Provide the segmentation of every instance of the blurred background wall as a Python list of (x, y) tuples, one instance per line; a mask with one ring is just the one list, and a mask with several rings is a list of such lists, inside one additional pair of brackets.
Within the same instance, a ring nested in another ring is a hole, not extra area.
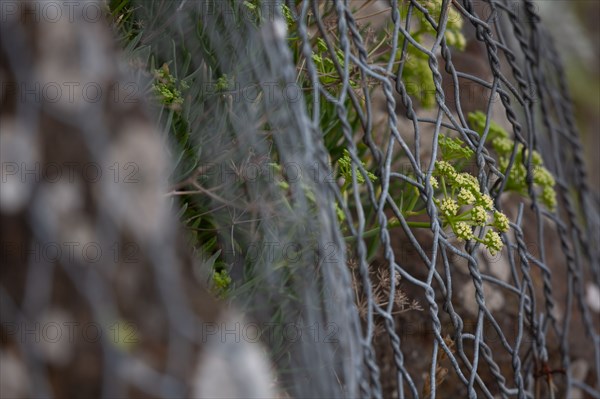
[(600, 0), (537, 0), (535, 3), (545, 25), (552, 33), (563, 62), (567, 76), (570, 91), (573, 98), (576, 121), (580, 130), (588, 167), (590, 187), (598, 196), (600, 192), (600, 122)]

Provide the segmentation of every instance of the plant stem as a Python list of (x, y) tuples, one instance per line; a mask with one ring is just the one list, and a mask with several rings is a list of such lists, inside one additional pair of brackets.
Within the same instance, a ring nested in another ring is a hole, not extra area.
[(443, 192), (445, 197), (448, 197), (447, 191), (445, 183), (445, 180), (443, 176), (442, 175), (441, 180)]
[(406, 212), (411, 212), (414, 208), (419, 198), (419, 192), (417, 188), (415, 186), (414, 188), (415, 193), (413, 193), (413, 198), (412, 196), (411, 201), (408, 206), (406, 210)]

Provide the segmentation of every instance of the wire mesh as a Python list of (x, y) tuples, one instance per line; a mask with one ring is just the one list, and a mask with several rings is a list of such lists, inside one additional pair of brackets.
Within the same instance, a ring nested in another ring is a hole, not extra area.
[[(600, 397), (600, 324), (590, 291), (600, 286), (599, 201), (589, 190), (579, 137), (559, 55), (531, 1), (204, 1), (132, 1), (133, 35), (118, 42), (109, 31), (104, 2), (1, 2), (0, 78), (3, 83), (0, 115), (2, 147), (2, 296), (2, 396), (111, 397), (269, 397)], [(495, 251), (486, 229), (460, 230), (448, 215), (446, 184), (438, 162), (447, 158), (449, 141), (470, 157), (453, 166), (476, 179), (474, 191), (491, 199), (490, 211), (507, 215), (509, 222)], [(206, 288), (218, 261), (232, 278), (231, 307), (212, 299)], [(176, 219), (186, 219), (192, 209), (198, 221), (191, 230), (207, 229), (217, 245), (211, 252), (182, 233)], [(538, 184), (542, 162), (554, 181), (555, 209)], [(498, 131), (505, 131), (510, 148), (503, 162), (496, 151)], [(158, 81), (175, 97), (158, 105), (152, 99)], [(520, 190), (514, 189), (513, 169), (522, 174)], [(168, 86), (183, 81), (178, 92)], [(197, 209), (210, 211), (209, 221)]]

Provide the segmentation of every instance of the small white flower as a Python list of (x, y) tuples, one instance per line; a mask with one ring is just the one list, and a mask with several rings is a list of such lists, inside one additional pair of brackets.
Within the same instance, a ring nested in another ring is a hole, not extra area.
[(498, 211), (494, 211), (494, 225), (499, 231), (503, 232), (507, 232), (509, 228), (509, 221), (505, 214), (502, 213)]
[(483, 242), (487, 247), (491, 254), (494, 255), (502, 249), (503, 245), (501, 238), (498, 233), (490, 229), (487, 232), (484, 238)]
[(453, 216), (457, 214), (458, 210), (458, 205), (454, 199), (450, 198), (444, 198), (441, 203), (440, 208), (441, 211), (445, 214), (449, 216)]
[(465, 205), (469, 205), (473, 204), (476, 200), (475, 195), (469, 190), (464, 187), (460, 189), (458, 196), (458, 202), (461, 204)]
[(442, 176), (450, 179), (454, 179), (456, 177), (457, 173), (453, 166), (449, 163), (446, 161), (436, 161), (436, 168), (437, 170)]
[(458, 222), (455, 227), (455, 233), (457, 237), (461, 240), (469, 240), (473, 238), (473, 235), (471, 227), (465, 222)]
[(439, 188), (439, 184), (436, 178), (432, 176), (430, 178), (430, 183), (432, 187), (436, 189)]
[(462, 188), (464, 188), (474, 193), (480, 193), (478, 181), (476, 177), (468, 173), (459, 173), (455, 178), (455, 184)]
[(487, 210), (492, 210), (494, 206), (492, 198), (489, 195), (485, 194), (481, 197), (480, 201), (481, 205)]
[(472, 208), (471, 212), (471, 216), (474, 223), (479, 226), (485, 226), (485, 225), (487, 221), (487, 213), (484, 207), (480, 205), (477, 205)]

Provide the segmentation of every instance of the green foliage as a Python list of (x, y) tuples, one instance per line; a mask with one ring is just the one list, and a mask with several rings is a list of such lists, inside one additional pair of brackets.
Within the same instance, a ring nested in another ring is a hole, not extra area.
[[(517, 143), (509, 137), (508, 133), (499, 125), (491, 120), (487, 137), (491, 141), (492, 146), (497, 156), (498, 163), (501, 170), (508, 170), (511, 157), (516, 145), (517, 155), (508, 175), (505, 190), (516, 192), (525, 197), (529, 196), (527, 177), (527, 168), (524, 164), (528, 158), (528, 152), (521, 143)], [(555, 184), (555, 180), (550, 171), (543, 164), (542, 156), (534, 150), (531, 155), (534, 187), (538, 192), (542, 202), (550, 211), (554, 211), (556, 207), (556, 193), (554, 189)], [(487, 119), (485, 114), (479, 111), (468, 115), (469, 122), (473, 130), (483, 135)]]
[[(476, 111), (468, 114), (468, 120), (472, 128), (476, 131), (481, 135), (483, 135), (484, 129), (486, 124), (487, 118), (486, 114), (480, 111)], [(498, 124), (494, 121), (490, 119), (489, 124), (488, 138), (493, 140), (497, 138), (501, 138), (508, 139), (509, 137), (508, 133)]]
[[(352, 183), (352, 160), (348, 151), (349, 150), (344, 149), (343, 154), (344, 154), (338, 161), (338, 170), (340, 177), (343, 177), (345, 181), (345, 186), (346, 186)], [(358, 183), (361, 184), (365, 183), (364, 177), (360, 171), (356, 168), (356, 178)], [(372, 172), (366, 171), (368, 179), (373, 182), (377, 180), (377, 178)], [(361, 164), (365, 169), (366, 167), (365, 163), (361, 161)]]
[[(197, 170), (202, 150), (190, 135), (190, 124), (194, 117), (194, 112), (205, 106), (200, 98), (186, 95), (188, 83), (195, 79), (193, 71), (189, 72), (191, 57), (183, 43), (172, 43), (172, 59), (157, 59), (153, 39), (144, 45), (140, 39), (144, 35), (143, 24), (137, 20), (137, 10), (143, 15), (142, 19), (152, 21), (153, 3), (149, 2), (147, 8), (134, 7), (131, 0), (114, 0), (109, 2), (109, 12), (121, 40), (126, 56), (130, 57), (132, 65), (140, 67), (153, 77), (150, 89), (154, 97), (161, 126), (167, 131), (174, 149), (175, 166), (171, 178), (178, 188), (185, 192), (188, 187), (182, 183), (191, 178)], [(227, 295), (232, 286), (227, 267), (222, 258), (217, 232), (216, 223), (210, 199), (192, 194), (176, 196), (175, 206), (179, 208), (177, 214), (186, 230), (190, 246), (195, 249), (198, 258), (203, 260), (204, 271), (211, 272), (207, 275), (216, 294), (222, 296)], [(226, 90), (230, 80), (226, 74), (214, 78), (219, 89)], [(207, 59), (213, 60), (211, 48), (205, 48)]]
[(284, 16), (286, 23), (288, 26), (288, 31), (293, 27), (295, 23), (294, 18), (290, 9), (286, 4), (281, 4), (282, 10), (282, 15)]
[[(446, 29), (444, 33), (445, 38), (448, 45), (455, 47), (459, 50), (464, 50), (466, 45), (466, 40), (462, 32), (463, 22), (461, 14), (457, 10), (451, 7), (448, 10)], [(417, 13), (417, 17), (419, 24), (419, 30), (412, 34), (418, 40), (422, 34), (427, 34), (434, 37), (437, 36), (437, 32), (427, 19), (425, 14), (419, 11)], [(431, 18), (438, 23), (439, 21), (442, 9), (442, 0), (423, 0), (419, 2), (428, 12)]]
[[(320, 36), (317, 40), (317, 51), (314, 51), (312, 55), (312, 59), (315, 64), (321, 84), (326, 87), (330, 88), (340, 87), (342, 83), (341, 77), (338, 74), (334, 62), (330, 56), (326, 43)], [(340, 68), (344, 68), (345, 63), (344, 60), (344, 53), (339, 49), (335, 49), (335, 56)], [(356, 88), (359, 86), (355, 80), (350, 79), (350, 83), (351, 87)]]
[[(329, 157), (333, 160), (332, 169), (337, 169), (336, 176), (343, 183), (340, 190), (345, 202), (349, 205), (348, 198), (349, 191), (352, 184), (352, 161), (348, 152), (345, 148), (347, 144), (343, 133), (339, 111), (332, 102), (321, 96), (318, 102), (321, 128), (326, 148), (329, 153)], [(310, 58), (316, 70), (320, 86), (332, 95), (338, 96), (343, 83), (343, 78), (338, 71), (345, 69), (344, 53), (334, 30), (329, 30), (327, 40), (318, 29), (314, 29), (313, 34), (309, 38), (312, 49)], [(282, 5), (282, 14), (287, 24), (287, 41), (297, 67), (297, 82), (303, 90), (304, 99), (309, 113), (314, 111), (314, 95), (311, 78), (306, 74), (306, 63), (310, 61), (305, 59), (302, 50), (302, 41), (298, 34), (292, 10), (287, 5)], [(361, 87), (368, 87), (368, 82), (361, 75), (359, 69), (350, 67), (349, 72), (349, 81), (350, 89), (356, 93), (360, 92)], [(345, 105), (346, 111), (346, 117), (350, 122), (350, 127), (355, 131), (360, 128), (358, 115), (352, 104), (347, 100)], [(366, 160), (360, 162), (366, 170), (369, 159), (365, 145), (358, 145), (357, 158)], [(355, 165), (357, 181), (359, 185), (360, 195), (365, 195), (365, 178)], [(337, 201), (334, 205), (338, 220), (342, 225), (347, 219), (340, 205)], [(309, 27), (309, 31), (316, 27), (316, 21), (310, 14), (306, 22)], [(373, 182), (377, 180), (376, 176), (367, 170), (367, 178)], [(365, 34), (364, 26), (361, 33)]]
[(443, 135), (439, 135), (438, 139), (438, 143), (443, 155), (443, 159), (448, 161), (460, 159), (467, 159), (471, 158), (474, 154), (473, 150), (467, 147), (461, 139), (457, 138), (453, 138), (447, 137)]
[[(348, 195), (348, 190), (352, 183), (352, 161), (349, 151), (345, 149), (343, 151), (343, 156), (338, 159), (337, 164), (338, 168), (337, 173), (338, 177), (343, 181), (342, 187), (340, 189), (343, 198), (347, 199)], [(346, 220), (346, 217), (343, 211), (337, 202), (335, 202), (335, 208), (340, 224)], [(365, 179), (362, 173), (355, 166), (355, 174), (358, 185), (361, 185), (365, 183)], [(371, 182), (375, 182), (378, 178), (374, 174), (368, 171), (365, 163), (361, 161), (361, 165), (366, 171), (367, 177)]]
[(212, 279), (213, 285), (217, 295), (221, 297), (225, 296), (230, 289), (232, 284), (232, 280), (229, 274), (225, 268), (224, 268), (219, 271), (214, 270)]
[(432, 71), (429, 66), (429, 60), (426, 54), (420, 51), (410, 44), (408, 44), (408, 54), (403, 73), (403, 79), (406, 83), (408, 93), (417, 97), (424, 108), (431, 108), (436, 104), (435, 93), (435, 88)]
[(469, 173), (457, 171), (453, 165), (447, 161), (441, 160), (435, 162), (434, 177), (430, 182), (437, 195), (434, 201), (440, 210), (440, 217), (443, 227), (449, 226), (459, 240), (465, 241), (470, 240), (475, 240), (486, 246), (492, 255), (500, 251), (503, 246), (499, 233), (508, 231), (509, 225), (508, 218), (501, 212), (495, 209), (492, 198), (488, 195), (481, 192), (477, 178)]
[(110, 0), (108, 3), (108, 13), (112, 20), (115, 28), (118, 33), (120, 38), (124, 44), (123, 47), (127, 47), (128, 44), (137, 42), (136, 38), (139, 38), (143, 28), (141, 22), (135, 19), (134, 6), (132, 0)]
[[(429, 65), (429, 56), (420, 50), (412, 44), (408, 42), (402, 77), (407, 87), (408, 94), (417, 96), (420, 100), (421, 105), (425, 108), (430, 108), (436, 104), (433, 74)], [(463, 18), (454, 8), (450, 7), (444, 36), (448, 45), (454, 47), (458, 50), (465, 50), (466, 40), (462, 32)], [(424, 45), (427, 37), (432, 39), (437, 36), (437, 32), (427, 18), (426, 14), (415, 8), (412, 15), (417, 24), (411, 23), (410, 33), (413, 39), (420, 44)], [(438, 24), (442, 5), (442, 0), (431, 0), (420, 2), (432, 19)], [(401, 7), (401, 18), (406, 19), (408, 14), (408, 7)], [(403, 55), (399, 51), (398, 58)]]
[(152, 86), (155, 94), (162, 104), (172, 108), (178, 110), (183, 103), (183, 99), (181, 91), (187, 89), (188, 85), (184, 82), (177, 79), (170, 73), (168, 64), (165, 63), (161, 68), (154, 71), (155, 81)]
[[(281, 12), (287, 25), (287, 41), (297, 67), (297, 83), (301, 87), (308, 112), (314, 112), (313, 107), (318, 104), (319, 122), (326, 148), (333, 162), (332, 169), (337, 169), (335, 176), (343, 182), (340, 191), (350, 213), (354, 212), (349, 194), (352, 184), (352, 165), (341, 123), (340, 110), (321, 93), (314, 94), (311, 79), (306, 74), (306, 62), (313, 62), (322, 88), (332, 95), (338, 95), (342, 85), (340, 70), (346, 67), (340, 40), (333, 28), (325, 34), (315, 28), (316, 20), (309, 13), (307, 21), (311, 50), (310, 61), (304, 58), (301, 39), (296, 28), (295, 11), (286, 5), (281, 5)], [(477, 178), (461, 171), (462, 165), (474, 155), (461, 139), (441, 135), (438, 140), (442, 159), (437, 163), (431, 180), (443, 227), (451, 230), (460, 240), (477, 240), (494, 252), (503, 247), (498, 233), (508, 230), (508, 218), (495, 209), (490, 197), (481, 193)], [(171, 136), (175, 138), (181, 153), (178, 176), (187, 178), (197, 165), (200, 150), (189, 138), (190, 124), (189, 109), (204, 107), (207, 98), (186, 97), (187, 81), (193, 79), (193, 72), (186, 72), (189, 60), (184, 43), (173, 43), (173, 59), (159, 60), (162, 67), (149, 69), (155, 74), (152, 89), (158, 102), (168, 114), (164, 120)], [(179, 196), (181, 206), (180, 216), (189, 230), (192, 243), (208, 259), (203, 266), (212, 272), (210, 276), (211, 285), (218, 296), (230, 295), (234, 286), (223, 259), (216, 228), (217, 224), (208, 208), (210, 201), (191, 195)], [(402, 78), (407, 86), (414, 85), (421, 89), (421, 106), (428, 107), (435, 105), (435, 92), (427, 55), (408, 43), (406, 59), (395, 61), (404, 63)], [(426, 13), (414, 8), (410, 31), (412, 37), (424, 46), (438, 35), (426, 15), (438, 22), (441, 9), (441, 0), (421, 1)], [(236, 69), (222, 70), (214, 55), (214, 51), (199, 24), (197, 32), (209, 76), (215, 83), (216, 94), (229, 91), (236, 79)], [(128, 41), (139, 47), (137, 39), (141, 26), (135, 22), (135, 15), (127, 1), (111, 1), (111, 10)], [(379, 189), (377, 176), (369, 170), (371, 160), (365, 144), (357, 145), (357, 157), (366, 173), (366, 177), (354, 166), (360, 196), (366, 200), (366, 179), (373, 183), (377, 194)], [(459, 50), (465, 48), (465, 39), (462, 33), (462, 18), (450, 3), (447, 26), (444, 33), (447, 44)], [(402, 189), (401, 210), (406, 219), (425, 214), (425, 206), (419, 190), (412, 186)], [(359, 68), (349, 67), (350, 88), (357, 96), (359, 106), (365, 106), (362, 90), (371, 90), (370, 81), (362, 76)], [(366, 49), (372, 62), (384, 66), (387, 62), (384, 55), (376, 55), (376, 50), (392, 38), (391, 32), (383, 32), (376, 40), (365, 40)], [(497, 136), (494, 145), (499, 154), (512, 149), (507, 135), (493, 123), (489, 131)], [(262, 21), (260, 0), (248, 0), (241, 3), (247, 15), (256, 17), (256, 30)], [(353, 131), (360, 131), (360, 123), (355, 105), (346, 99), (345, 116)], [(290, 189), (275, 156), (268, 162), (279, 177), (277, 184), (284, 193)], [(365, 232), (371, 255), (378, 244), (377, 234), (379, 226)], [(377, 226), (374, 208), (365, 207), (367, 223)], [(348, 222), (341, 206), (336, 202), (334, 206), (340, 223)], [(407, 220), (409, 227), (430, 227), (430, 222)], [(313, 193), (308, 187), (302, 186), (311, 206), (316, 206)], [(536, 179), (547, 186), (552, 182), (550, 176), (542, 174)], [(392, 217), (387, 228), (395, 228), (401, 224)], [(227, 104), (219, 104), (210, 112), (218, 112)], [(401, 7), (402, 18), (406, 18), (407, 7)], [(330, 12), (325, 4), (323, 19)], [(366, 26), (359, 26), (366, 38)], [(313, 95), (322, 96), (315, 103)], [(150, 58), (154, 66), (154, 59), (150, 50)], [(271, 130), (265, 125), (264, 132)]]
[(217, 92), (225, 92), (232, 89), (233, 85), (233, 80), (229, 78), (227, 74), (223, 75), (217, 79), (216, 86), (215, 88)]

